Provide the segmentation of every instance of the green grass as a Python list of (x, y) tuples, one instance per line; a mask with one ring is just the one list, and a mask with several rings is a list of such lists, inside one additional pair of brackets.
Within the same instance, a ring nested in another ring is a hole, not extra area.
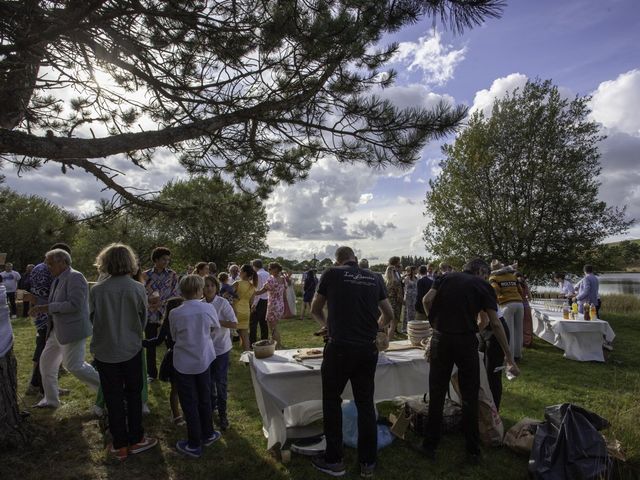
[[(152, 480), (209, 478), (271, 479), (314, 479), (329, 478), (311, 468), (308, 458), (295, 455), (287, 465), (280, 464), (266, 452), (266, 441), (262, 435), (260, 417), (255, 401), (248, 368), (238, 362), (239, 352), (235, 346), (229, 378), (229, 403), (231, 428), (215, 446), (208, 448), (200, 460), (187, 459), (175, 453), (175, 442), (186, 435), (183, 428), (174, 427), (170, 419), (167, 384), (156, 382), (150, 386), (150, 406), (153, 412), (143, 420), (146, 431), (160, 440), (160, 447), (118, 464), (106, 455), (98, 422), (90, 413), (93, 397), (87, 388), (70, 375), (61, 378), (61, 386), (72, 390), (71, 396), (63, 397), (64, 406), (55, 411), (32, 410), (31, 423), (37, 427), (37, 435), (32, 447), (18, 451), (0, 452), (0, 479), (95, 479)], [(523, 417), (542, 418), (544, 406), (565, 402), (573, 402), (596, 412), (609, 420), (612, 426), (606, 434), (621, 441), (634, 465), (640, 464), (640, 356), (640, 318), (636, 315), (610, 315), (606, 317), (617, 334), (615, 348), (605, 364), (576, 362), (564, 359), (560, 350), (537, 339), (533, 348), (525, 351), (521, 377), (511, 383), (506, 381), (501, 414), (507, 428)], [(460, 434), (444, 437), (436, 464), (429, 463), (409, 448), (408, 443), (397, 439), (392, 446), (381, 451), (376, 475), (377, 479), (526, 479), (527, 457), (515, 454), (505, 448), (484, 450), (484, 465), (473, 468), (463, 466), (463, 439)], [(19, 394), (24, 393), (30, 373), (35, 329), (27, 319), (14, 321), (15, 349), (19, 367)], [(311, 334), (317, 328), (313, 320), (295, 320), (282, 321), (283, 342), (288, 346), (317, 346), (321, 342)], [(357, 478), (355, 450), (347, 449), (348, 478)], [(22, 405), (27, 410), (37, 398), (21, 396)], [(379, 408), (386, 415), (395, 409), (389, 402)]]

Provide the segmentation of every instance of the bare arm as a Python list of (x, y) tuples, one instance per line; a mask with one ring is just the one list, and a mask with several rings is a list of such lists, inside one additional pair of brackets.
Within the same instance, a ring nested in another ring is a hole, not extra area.
[(497, 315), (496, 311), (489, 309), (485, 312), (489, 316), (489, 320), (493, 333), (502, 349), (504, 353), (507, 365), (507, 367), (512, 374), (516, 376), (520, 373), (518, 368), (511, 354), (504, 329)]
[(423, 307), (425, 311), (425, 314), (428, 315), (432, 305), (437, 293), (437, 289), (431, 288), (425, 295), (422, 300)]
[(378, 322), (378, 328), (383, 329), (389, 325), (392, 321), (394, 316), (392, 307), (388, 299), (385, 299), (379, 302), (378, 305), (381, 314), (380, 318)]
[(326, 303), (326, 298), (323, 294), (315, 293), (311, 306), (311, 315), (321, 326), (326, 328), (326, 319), (324, 313), (324, 307)]
[(477, 320), (479, 331), (482, 332), (489, 325), (490, 321), (488, 314), (484, 311), (481, 311), (478, 315)]

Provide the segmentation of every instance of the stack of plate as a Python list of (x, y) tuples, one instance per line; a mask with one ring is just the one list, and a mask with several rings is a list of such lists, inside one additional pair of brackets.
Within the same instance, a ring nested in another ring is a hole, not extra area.
[(407, 328), (408, 338), (412, 345), (416, 346), (420, 345), (422, 340), (429, 337), (432, 333), (432, 330), (428, 321), (409, 321)]

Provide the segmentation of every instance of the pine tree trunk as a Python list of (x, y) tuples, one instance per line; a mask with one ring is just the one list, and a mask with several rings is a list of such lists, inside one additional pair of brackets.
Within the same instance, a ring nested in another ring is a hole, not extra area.
[(31, 442), (32, 435), (31, 430), (28, 424), (20, 414), (17, 395), (17, 362), (11, 349), (5, 356), (0, 358), (0, 449), (14, 448), (24, 446)]

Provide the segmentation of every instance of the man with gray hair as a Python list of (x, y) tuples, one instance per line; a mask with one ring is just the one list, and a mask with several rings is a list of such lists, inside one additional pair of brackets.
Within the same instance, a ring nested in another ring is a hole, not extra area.
[(34, 406), (38, 408), (57, 408), (60, 404), (58, 386), (58, 372), (61, 362), (70, 373), (96, 391), (99, 385), (99, 376), (95, 369), (85, 361), (85, 349), (86, 339), (93, 333), (89, 318), (88, 299), (88, 283), (81, 273), (71, 268), (72, 260), (70, 254), (62, 249), (55, 249), (46, 253), (45, 262), (54, 279), (50, 290), (47, 304), (34, 306), (30, 311), (30, 315), (48, 314), (47, 341), (40, 358), (40, 370), (44, 392), (44, 398)]

